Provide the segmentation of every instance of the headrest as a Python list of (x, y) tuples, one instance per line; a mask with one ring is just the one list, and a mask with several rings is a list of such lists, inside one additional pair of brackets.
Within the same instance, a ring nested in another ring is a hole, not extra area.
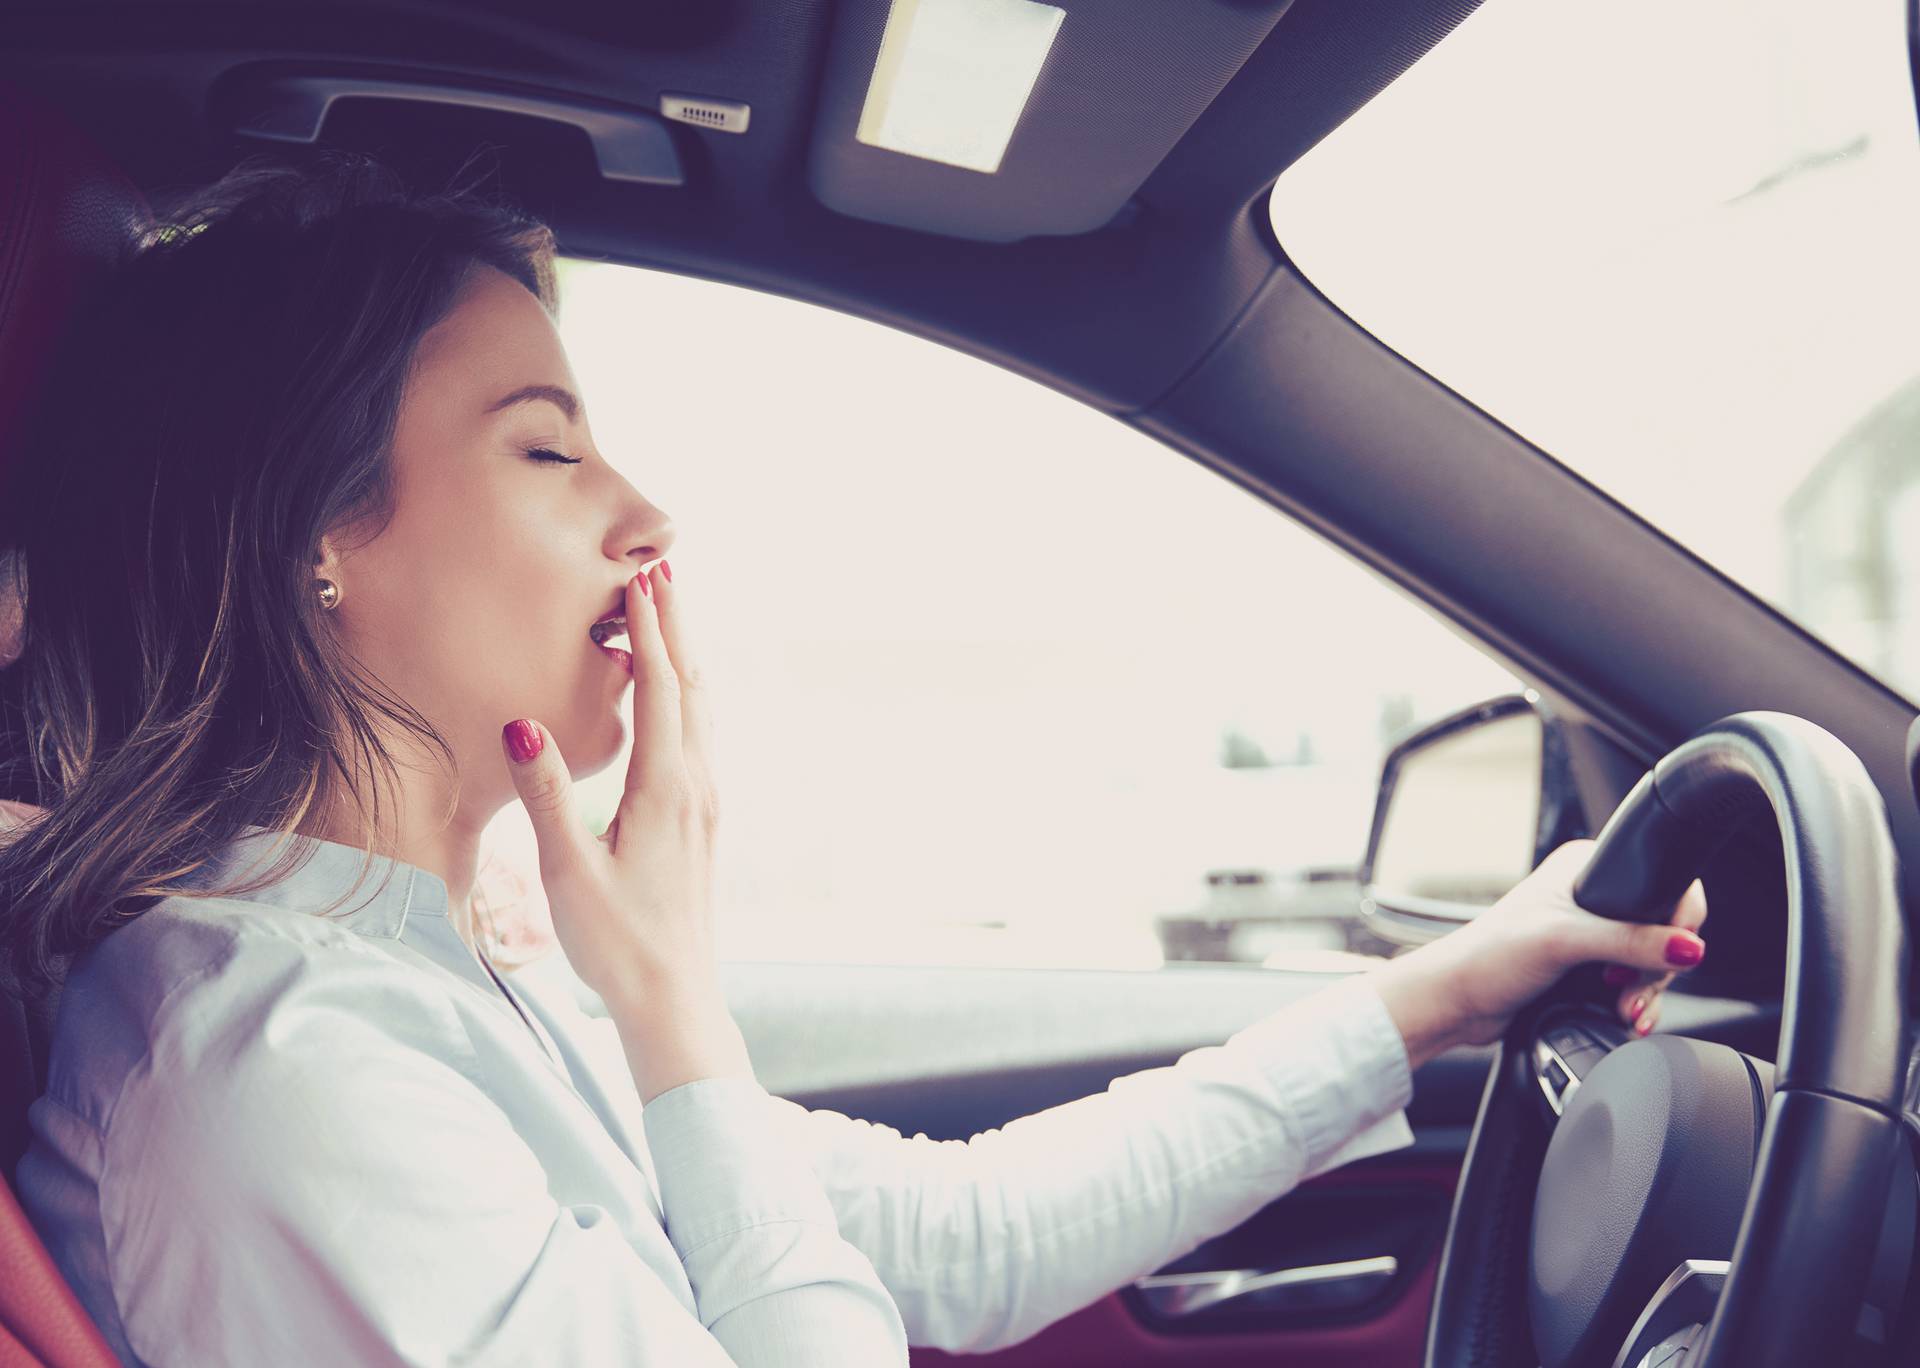
[[(87, 295), (125, 255), (153, 220), (147, 200), (102, 148), (44, 100), (17, 86), (0, 80), (0, 492), (19, 453), (26, 417), (68, 320)], [(0, 548), (0, 667), (10, 662), (9, 640), (19, 625), (4, 546)]]
[(0, 258), (0, 466), (11, 456), (23, 414), (42, 377), (45, 361), (75, 305), (125, 254), (152, 220), (147, 200), (106, 152), (57, 110), (18, 86), (0, 81)]

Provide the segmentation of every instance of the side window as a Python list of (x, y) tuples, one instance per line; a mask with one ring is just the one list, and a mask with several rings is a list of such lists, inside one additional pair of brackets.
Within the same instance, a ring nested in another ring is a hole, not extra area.
[[(1393, 588), (1238, 487), (1117, 421), (986, 362), (883, 326), (770, 294), (618, 265), (563, 261), (560, 329), (586, 397), (596, 445), (679, 529), (671, 558), (710, 677), (722, 811), (717, 896), (724, 959), (1150, 968), (1178, 958), (1345, 966), (1348, 953), (1386, 953), (1358, 920), (1356, 881), (1385, 746), (1413, 723), (1519, 685), (1511, 676)], [(625, 760), (579, 785), (595, 830), (611, 819)], [(502, 829), (501, 843), (531, 849), (523, 832)]]

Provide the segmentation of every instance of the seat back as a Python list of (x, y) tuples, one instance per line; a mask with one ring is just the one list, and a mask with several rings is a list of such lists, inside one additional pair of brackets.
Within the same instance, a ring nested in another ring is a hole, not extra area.
[(0, 1160), (5, 1163), (8, 1182), (0, 1185), (0, 1368), (41, 1364), (51, 1368), (107, 1368), (118, 1363), (40, 1242), (14, 1195), (11, 1176), (27, 1141), (26, 1107), (44, 1089), (52, 999), (32, 1007), (9, 996), (0, 996), (0, 1109)]
[[(0, 499), (13, 462), (21, 458), (23, 426), (69, 320), (86, 296), (106, 278), (152, 218), (146, 200), (105, 152), (54, 107), (16, 85), (0, 81)], [(64, 1281), (22, 1211), (13, 1192), (15, 1166), (27, 1140), (26, 1109), (44, 1087), (53, 998), (30, 1005), (0, 994), (0, 1158), (6, 1181), (0, 1188), (0, 1368), (38, 1363), (53, 1368), (110, 1368), (116, 1360)], [(9, 693), (0, 672), (0, 707)], [(0, 798), (32, 798), (30, 794), (0, 792)]]
[(0, 994), (0, 1165), (10, 1181), (26, 1145), (28, 1132), (26, 1113), (28, 1105), (44, 1090), (54, 998), (24, 1002), (10, 995)]

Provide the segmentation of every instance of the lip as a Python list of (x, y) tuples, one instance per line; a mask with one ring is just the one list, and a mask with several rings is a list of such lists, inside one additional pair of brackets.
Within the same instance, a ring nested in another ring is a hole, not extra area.
[(626, 588), (636, 574), (653, 574), (653, 567), (659, 565), (659, 561), (647, 561), (648, 563), (624, 580), (620, 580), (620, 587), (612, 592), (612, 601), (593, 622), (598, 623), (605, 623), (609, 617), (626, 617)]
[[(612, 617), (624, 617), (627, 610), (627, 591), (626, 582), (623, 582), (614, 592), (611, 602), (593, 621), (597, 622)], [(650, 574), (657, 560), (642, 568), (645, 573)]]
[(611, 603), (602, 610), (592, 621), (590, 626), (614, 617), (625, 617), (627, 610), (627, 600), (624, 584), (615, 594)]
[(597, 651), (621, 666), (629, 676), (632, 672), (632, 656), (627, 650), (620, 648), (594, 644)]
[[(627, 614), (628, 598), (628, 584), (624, 582), (614, 593), (612, 601), (589, 625), (589, 641), (597, 650), (620, 664), (629, 677), (632, 672), (632, 657), (630, 651), (621, 648), (604, 646), (593, 638), (593, 628), (612, 618), (625, 618)], [(645, 568), (649, 574), (651, 566)]]

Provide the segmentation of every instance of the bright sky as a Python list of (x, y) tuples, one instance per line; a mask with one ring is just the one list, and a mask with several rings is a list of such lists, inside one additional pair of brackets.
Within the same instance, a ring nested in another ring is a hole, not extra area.
[[(1920, 138), (1907, 63), (1902, 0), (1807, 5), (1799, 0), (1489, 0), (1431, 53), (1281, 178), (1272, 201), (1275, 233), (1304, 273), (1364, 327), (1776, 603), (1787, 599), (1787, 539), (1780, 512), (1789, 494), (1840, 438), (1920, 371)], [(1839, 645), (1865, 641), (1855, 622), (1813, 622)]]

